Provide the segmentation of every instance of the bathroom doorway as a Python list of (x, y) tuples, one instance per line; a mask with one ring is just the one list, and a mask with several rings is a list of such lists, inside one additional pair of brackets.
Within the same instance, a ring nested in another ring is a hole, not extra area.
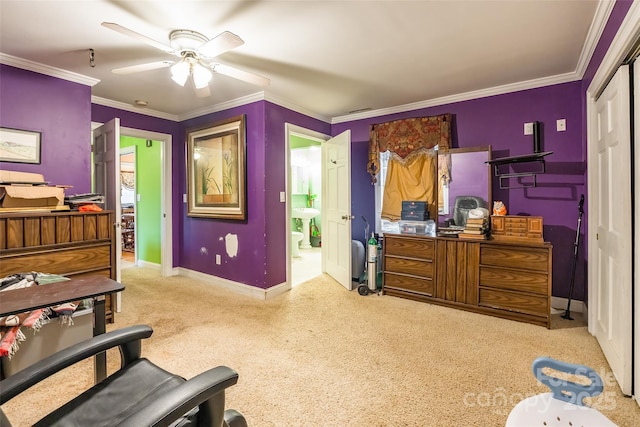
[(287, 274), (288, 281), (292, 287), (309, 280), (322, 274), (324, 270), (322, 258), (322, 143), (327, 140), (329, 136), (291, 125), (287, 125), (287, 150), (288, 184), (287, 210), (289, 251)]

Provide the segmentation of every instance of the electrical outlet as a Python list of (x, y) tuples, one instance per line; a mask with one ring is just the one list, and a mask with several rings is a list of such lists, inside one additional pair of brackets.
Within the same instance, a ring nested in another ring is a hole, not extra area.
[(556, 123), (557, 123), (557, 132), (566, 131), (566, 119), (558, 119)]
[(219, 265), (221, 264), (221, 256), (218, 254), (216, 254), (216, 264)]
[(524, 135), (532, 135), (533, 133), (533, 122), (529, 122), (524, 124)]

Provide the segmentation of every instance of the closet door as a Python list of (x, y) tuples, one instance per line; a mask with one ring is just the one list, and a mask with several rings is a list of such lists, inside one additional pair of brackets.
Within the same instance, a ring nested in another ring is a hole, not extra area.
[(596, 254), (591, 259), (589, 277), (590, 282), (589, 299), (590, 329), (596, 337), (623, 392), (630, 396), (632, 387), (632, 300), (631, 296), (632, 274), (632, 224), (630, 99), (629, 66), (621, 66), (595, 104), (590, 151), (589, 176), (590, 202), (589, 217), (591, 233), (595, 232), (595, 247), (590, 247), (588, 252)]

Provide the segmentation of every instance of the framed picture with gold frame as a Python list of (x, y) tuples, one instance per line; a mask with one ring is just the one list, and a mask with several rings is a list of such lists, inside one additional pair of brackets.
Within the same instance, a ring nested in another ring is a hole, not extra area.
[(187, 180), (188, 216), (242, 220), (246, 220), (246, 147), (245, 116), (241, 115), (203, 127), (188, 129), (186, 134), (187, 140)]

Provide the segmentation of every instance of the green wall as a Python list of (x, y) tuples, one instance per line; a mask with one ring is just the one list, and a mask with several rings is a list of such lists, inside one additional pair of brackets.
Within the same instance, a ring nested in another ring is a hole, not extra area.
[(123, 136), (120, 140), (120, 148), (136, 146), (136, 191), (140, 198), (136, 203), (136, 247), (138, 260), (161, 265), (161, 142), (153, 141), (152, 146), (147, 148), (145, 139)]

